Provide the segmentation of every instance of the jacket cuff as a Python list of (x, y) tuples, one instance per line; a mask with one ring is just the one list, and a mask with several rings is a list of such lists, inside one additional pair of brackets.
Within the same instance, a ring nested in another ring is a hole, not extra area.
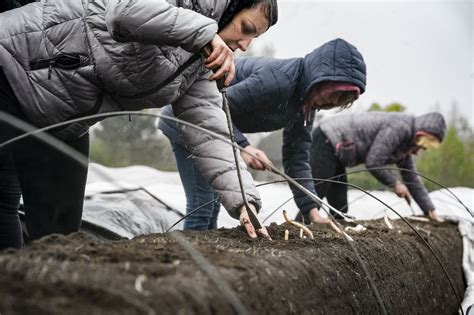
[(237, 143), (238, 144), (242, 147), (246, 147), (250, 145), (250, 144), (247, 139), (235, 124), (236, 123), (233, 123), (233, 127), (235, 139)]
[(217, 33), (218, 27), (217, 29), (217, 24), (213, 24), (209, 26), (200, 31), (199, 32), (194, 43), (193, 44), (193, 48), (192, 48), (195, 53), (199, 53), (203, 47), (204, 47), (213, 40), (214, 37)]
[(244, 148), (248, 146), (250, 146), (250, 144), (247, 139), (243, 139), (242, 141), (238, 142), (237, 142), (239, 146), (243, 147)]
[[(231, 217), (237, 220), (239, 220), (240, 216), (240, 211), (239, 211), (242, 206), (244, 206), (244, 203), (240, 203), (228, 208), (228, 212)], [(253, 196), (251, 199), (248, 195), (247, 200), (247, 201), (255, 206), (257, 214), (258, 214), (261, 208), (262, 204), (261, 205), (261, 200), (254, 199)]]

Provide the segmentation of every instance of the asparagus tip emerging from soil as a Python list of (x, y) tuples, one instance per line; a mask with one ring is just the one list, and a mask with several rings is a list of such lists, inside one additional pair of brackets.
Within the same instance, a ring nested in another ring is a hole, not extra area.
[(389, 212), (385, 211), (384, 220), (385, 223), (390, 230), (392, 230), (394, 228), (390, 221), (389, 221), (388, 217), (388, 213)]

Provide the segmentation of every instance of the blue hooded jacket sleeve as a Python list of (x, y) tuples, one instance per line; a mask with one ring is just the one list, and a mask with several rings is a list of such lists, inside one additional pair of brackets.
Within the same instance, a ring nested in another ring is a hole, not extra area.
[[(231, 108), (234, 124), (246, 125), (241, 121), (252, 119), (258, 113), (266, 112), (258, 120), (260, 131), (264, 131), (266, 123), (271, 121), (270, 116), (274, 114), (281, 116), (284, 138), (284, 142), (282, 150), (283, 164), (286, 173), (293, 178), (312, 178), (309, 160), (311, 141), (311, 122), (305, 127), (303, 123), (302, 109), (288, 103), (296, 84), (298, 72), (301, 60), (293, 59), (283, 63), (274, 61), (270, 58), (250, 58), (237, 61), (236, 66), (237, 75), (228, 90), (228, 97)], [(297, 188), (290, 186), (294, 195), (296, 203), (302, 212), (306, 214), (311, 209), (319, 206)], [(315, 194), (314, 184), (310, 181), (299, 181), (302, 185)], [(239, 137), (240, 130), (236, 129), (236, 141), (245, 144), (244, 137)], [(288, 104), (286, 109), (282, 109), (278, 104)], [(294, 72), (284, 71), (291, 68)], [(297, 116), (299, 121), (294, 121)]]
[[(312, 173), (310, 163), (310, 151), (312, 138), (311, 137), (312, 122), (308, 122), (305, 127), (302, 120), (290, 126), (284, 128), (283, 135), (283, 144), (282, 153), (284, 170), (286, 174), (293, 178), (312, 178)], [(290, 184), (290, 187), (295, 198), (295, 202), (302, 213), (305, 215), (313, 208), (319, 208), (320, 206), (304, 193)], [(315, 188), (313, 180), (300, 180), (297, 182), (303, 186), (312, 193), (316, 194)]]
[(242, 147), (244, 147), (244, 148), (250, 145), (249, 141), (248, 140), (234, 123), (233, 124), (233, 129), (236, 143)]
[[(238, 70), (235, 77), (227, 91), (227, 97), (229, 101), (233, 118), (235, 117), (240, 117), (245, 116), (249, 112), (256, 95), (253, 85), (260, 79), (259, 69), (260, 63), (253, 62), (248, 59), (244, 58), (235, 63)], [(245, 147), (251, 144), (243, 134), (236, 124), (234, 119), (233, 119), (234, 123), (233, 124), (235, 140), (240, 146)]]

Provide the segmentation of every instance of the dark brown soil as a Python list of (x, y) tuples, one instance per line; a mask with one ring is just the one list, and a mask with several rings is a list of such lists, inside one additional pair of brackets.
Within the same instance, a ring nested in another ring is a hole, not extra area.
[[(101, 241), (86, 233), (78, 233), (68, 236), (53, 235), (32, 243), (22, 250), (0, 252), (0, 314), (98, 314), (103, 313), (144, 314), (148, 313), (165, 314), (210, 313), (229, 314), (235, 311), (223, 294), (198, 267), (181, 245), (164, 233), (138, 237), (132, 240)], [(274, 241), (250, 241), (240, 228), (201, 232), (183, 232), (187, 239), (216, 267), (220, 279), (230, 286), (250, 313), (302, 313), (338, 314), (359, 313), (372, 314), (382, 312), (352, 249), (341, 237), (327, 227), (311, 226), (316, 240), (298, 239), (298, 230), (285, 224), (280, 226), (272, 225), (268, 228)], [(428, 250), (408, 227), (398, 221), (394, 230), (388, 230), (381, 221), (366, 222), (369, 231), (353, 235), (355, 245), (366, 263), (389, 313), (452, 314), (457, 311), (457, 301), (441, 268)], [(440, 256), (454, 282), (458, 294), (462, 297), (465, 286), (461, 267), (462, 251), (461, 241), (456, 225), (447, 223), (436, 225), (411, 221)], [(290, 241), (283, 241), (284, 229), (290, 229)]]

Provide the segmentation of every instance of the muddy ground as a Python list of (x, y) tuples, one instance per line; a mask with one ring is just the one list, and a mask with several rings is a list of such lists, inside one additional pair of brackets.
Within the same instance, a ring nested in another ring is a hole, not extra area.
[[(22, 250), (0, 252), (0, 314), (94, 314), (107, 313), (130, 314), (170, 314), (207, 313), (230, 314), (236, 311), (225, 297), (223, 288), (218, 289), (198, 267), (181, 245), (168, 235), (158, 234), (138, 237), (132, 240), (104, 241), (85, 233), (78, 233), (68, 236), (53, 235), (32, 243)], [(240, 228), (219, 230), (208, 232), (186, 232), (182, 233), (217, 269), (219, 280), (230, 286), (239, 302), (252, 313), (317, 313), (321, 314), (380, 313), (379, 305), (351, 248), (340, 236), (325, 226), (310, 227), (315, 234), (315, 240), (299, 239), (297, 230), (285, 224), (268, 227), (274, 241), (253, 241), (248, 239)], [(452, 314), (458, 309), (456, 299), (440, 267), (428, 250), (408, 227), (397, 220), (395, 230), (390, 230), (380, 221), (371, 221), (364, 224), (369, 230), (361, 234), (354, 234), (354, 243), (367, 265), (389, 313)], [(441, 258), (454, 282), (457, 292), (462, 298), (465, 286), (461, 267), (462, 245), (456, 225), (448, 223), (434, 224), (410, 221), (434, 248)], [(283, 240), (284, 229), (290, 229), (290, 241)]]

